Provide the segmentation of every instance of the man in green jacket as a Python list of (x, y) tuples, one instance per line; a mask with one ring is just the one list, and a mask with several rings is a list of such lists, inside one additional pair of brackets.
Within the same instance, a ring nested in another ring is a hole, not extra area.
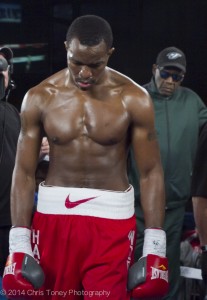
[[(160, 52), (157, 57), (156, 64), (153, 64), (152, 71), (153, 76), (150, 82), (144, 86), (151, 96), (154, 104), (155, 114), (155, 122), (161, 154), (161, 158), (164, 171), (166, 194), (166, 214), (164, 228), (167, 234), (167, 254), (169, 261), (169, 273), (170, 289), (169, 294), (163, 299), (174, 300), (178, 299), (180, 267), (180, 243), (186, 202), (190, 199), (190, 194), (191, 176), (197, 145), (199, 130), (207, 120), (207, 109), (205, 105), (197, 94), (188, 88), (180, 86), (183, 80), (186, 72), (186, 58), (184, 53), (179, 49), (175, 47), (168, 47)], [(142, 247), (144, 235), (144, 219), (140, 202), (140, 192), (138, 184), (138, 179), (139, 175), (136, 169), (132, 152), (131, 151), (129, 169), (129, 176), (135, 188), (135, 209), (137, 222), (138, 236), (135, 254), (135, 260), (142, 256)]]

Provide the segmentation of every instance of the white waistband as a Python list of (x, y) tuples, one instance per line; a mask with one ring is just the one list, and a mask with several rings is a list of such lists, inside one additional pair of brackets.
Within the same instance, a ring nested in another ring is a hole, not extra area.
[(50, 186), (45, 186), (44, 184), (40, 184), (39, 187), (38, 198), (37, 211), (46, 214), (81, 215), (90, 216), (112, 219), (128, 219), (134, 215), (134, 190), (132, 186), (125, 191), (124, 192), (95, 189), (85, 188), (77, 188)]

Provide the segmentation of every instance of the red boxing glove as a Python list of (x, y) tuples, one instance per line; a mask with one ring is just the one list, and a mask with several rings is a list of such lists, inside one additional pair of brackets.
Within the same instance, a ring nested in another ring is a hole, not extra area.
[(32, 299), (40, 294), (36, 291), (44, 284), (44, 274), (42, 269), (33, 256), (30, 239), (31, 233), (31, 229), (18, 227), (16, 228), (12, 228), (10, 232), (10, 254), (8, 257), (4, 271), (2, 282), (3, 289), (7, 297), (12, 300), (15, 299), (15, 300)]
[(133, 298), (144, 299), (153, 299), (153, 300), (157, 297), (162, 297), (167, 294), (169, 286), (168, 281), (168, 263), (167, 258), (158, 256), (156, 255), (150, 254), (145, 257), (140, 258), (129, 270), (128, 279), (128, 290), (132, 290), (131, 295)]
[(145, 229), (145, 237), (143, 249), (143, 255), (135, 264), (130, 267), (128, 275), (128, 290), (131, 291), (131, 296), (135, 299), (150, 299), (154, 300), (158, 297), (162, 297), (166, 295), (168, 291), (169, 287), (168, 278), (168, 261), (166, 257), (166, 235), (164, 231), (160, 229)]

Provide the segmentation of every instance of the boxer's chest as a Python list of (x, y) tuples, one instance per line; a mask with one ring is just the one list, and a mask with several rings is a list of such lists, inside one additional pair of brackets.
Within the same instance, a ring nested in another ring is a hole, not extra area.
[(84, 97), (80, 98), (72, 97), (64, 101), (60, 101), (48, 107), (47, 113), (45, 114), (43, 123), (47, 135), (60, 143), (64, 143), (76, 139), (90, 138), (95, 142), (102, 144), (111, 144), (116, 143), (121, 140), (126, 133), (129, 125), (129, 117), (125, 107), (118, 97), (111, 97), (110, 100)]

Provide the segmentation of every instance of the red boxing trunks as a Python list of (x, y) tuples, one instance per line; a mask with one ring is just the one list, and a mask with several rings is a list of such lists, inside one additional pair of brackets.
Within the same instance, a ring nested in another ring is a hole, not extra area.
[(126, 192), (117, 192), (94, 189), (80, 188), (51, 187), (40, 185), (39, 191), (37, 211), (34, 216), (32, 230), (32, 247), (35, 258), (38, 259), (45, 273), (46, 277), (44, 288), (37, 292), (35, 299), (49, 299), (56, 300), (61, 299), (112, 300), (127, 300), (131, 297), (127, 291), (127, 278), (129, 265), (133, 262), (133, 252), (135, 240), (135, 232), (136, 224), (134, 214), (134, 191), (131, 186)]

